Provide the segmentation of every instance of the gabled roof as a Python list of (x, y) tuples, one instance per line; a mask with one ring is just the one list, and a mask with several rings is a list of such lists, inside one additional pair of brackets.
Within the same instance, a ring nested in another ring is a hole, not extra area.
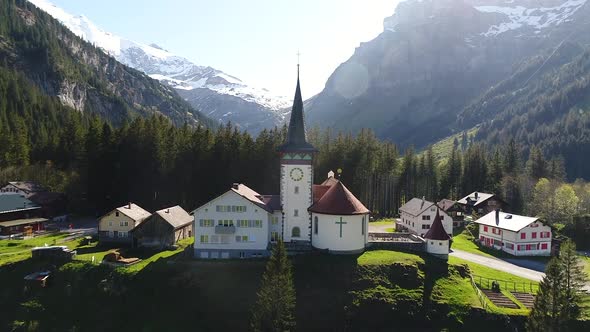
[(23, 225), (24, 225), (47, 222), (49, 220), (45, 218), (30, 218), (28, 219), (19, 219), (7, 221), (0, 222), (0, 227), (9, 227)]
[(437, 206), (442, 210), (446, 212), (450, 211), (448, 210), (454, 207), (457, 202), (449, 199), (443, 199), (437, 203)]
[(47, 190), (37, 183), (30, 181), (13, 181), (11, 182), (7, 182), (11, 185), (15, 187), (20, 190), (28, 192), (40, 192), (45, 191)]
[(263, 198), (264, 196), (260, 194), (243, 184), (234, 183), (230, 190), (245, 198), (253, 203), (258, 206), (266, 210), (267, 211), (272, 213), (274, 211), (268, 206), (267, 206)]
[(129, 203), (129, 204), (116, 208), (115, 210), (125, 215), (133, 220), (137, 222), (141, 222), (142, 221), (151, 215), (151, 213), (145, 210), (139, 206), (133, 203)]
[(496, 218), (496, 211), (493, 211), (480, 218), (474, 221), (475, 223), (488, 226), (496, 227), (501, 229), (510, 231), (517, 232), (531, 224), (539, 220), (538, 218), (506, 213), (499, 211), (498, 214), (498, 218)]
[(309, 208), (308, 211), (316, 213), (335, 215), (351, 215), (366, 214), (370, 212), (342, 183), (340, 180), (335, 185), (331, 186), (320, 199)]
[(23, 196), (15, 193), (16, 194), (6, 194), (0, 195), (0, 214), (21, 211), (37, 209), (42, 208)]
[(417, 216), (421, 214), (424, 211), (431, 207), (434, 203), (423, 199), (417, 198), (413, 198), (405, 204), (401, 207), (400, 206), (399, 210), (410, 214), (410, 215)]
[[(486, 201), (491, 198), (497, 196), (494, 194), (478, 192), (474, 192), (464, 197), (458, 201), (459, 204), (466, 205), (476, 206)], [(476, 197), (477, 194), (477, 199)]]
[(193, 217), (188, 214), (184, 209), (177, 205), (177, 206), (172, 207), (156, 211), (155, 213), (168, 223), (175, 229), (179, 228), (191, 223), (193, 221)]
[(437, 207), (436, 215), (432, 224), (429, 230), (428, 231), (424, 236), (425, 239), (440, 240), (449, 240), (450, 238), (446, 231), (445, 230), (442, 224), (439, 212), (439, 210)]

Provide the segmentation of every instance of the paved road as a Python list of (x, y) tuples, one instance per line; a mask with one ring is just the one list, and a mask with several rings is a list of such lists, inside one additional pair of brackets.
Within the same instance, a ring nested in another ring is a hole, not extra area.
[(492, 268), (525, 278), (530, 279), (536, 281), (540, 281), (544, 277), (544, 273), (534, 270), (522, 267), (500, 259), (496, 258), (479, 255), (459, 250), (454, 249), (449, 255), (455, 257)]

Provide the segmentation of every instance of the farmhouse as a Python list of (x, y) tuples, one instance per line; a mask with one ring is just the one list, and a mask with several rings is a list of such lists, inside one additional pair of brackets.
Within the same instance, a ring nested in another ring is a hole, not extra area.
[(149, 247), (154, 247), (165, 248), (173, 245), (180, 240), (190, 237), (192, 233), (192, 225), (193, 217), (189, 215), (186, 211), (179, 206), (175, 206), (157, 211), (135, 227), (131, 232), (138, 246)]
[(132, 244), (133, 241), (130, 232), (132, 229), (152, 214), (137, 205), (129, 202), (128, 204), (117, 208), (106, 214), (99, 219), (98, 228), (99, 242), (114, 242)]
[(436, 214), (440, 212), (440, 220), (446, 232), (450, 236), (452, 236), (453, 228), (453, 220), (445, 211), (437, 212), (439, 209), (435, 203), (428, 201), (423, 198), (413, 198), (405, 204), (399, 209), (400, 215), (400, 221), (397, 226), (419, 236), (424, 237), (433, 224)]
[(351, 253), (363, 251), (367, 243), (368, 209), (330, 172), (327, 180), (320, 185), (313, 185), (313, 159), (318, 150), (306, 141), (303, 117), (303, 104), (298, 77), (293, 106), (286, 141), (278, 150), (280, 157), (280, 195), (262, 195), (243, 184), (234, 184), (227, 192), (198, 208), (194, 211), (195, 257), (202, 258), (259, 257), (268, 255), (271, 244), (282, 239), (290, 251), (308, 250), (314, 248), (336, 253)]
[(42, 192), (46, 192), (47, 190), (37, 183), (30, 181), (11, 181), (6, 184), (0, 188), (0, 195), (13, 194), (18, 194), (28, 198), (36, 193)]
[(443, 199), (437, 203), (438, 207), (453, 219), (453, 227), (458, 227), (462, 225), (464, 221), (464, 211), (461, 205), (455, 201), (448, 199)]
[(464, 197), (457, 202), (459, 204), (462, 206), (466, 214), (470, 215), (474, 212), (480, 216), (484, 215), (497, 209), (503, 209), (507, 207), (507, 203), (500, 198), (496, 194), (484, 193), (478, 192), (476, 191)]
[(479, 226), (479, 241), (482, 245), (509, 253), (516, 256), (550, 256), (551, 248), (552, 235), (550, 227), (546, 226), (537, 218), (510, 214), (497, 210), (489, 213), (475, 221)]

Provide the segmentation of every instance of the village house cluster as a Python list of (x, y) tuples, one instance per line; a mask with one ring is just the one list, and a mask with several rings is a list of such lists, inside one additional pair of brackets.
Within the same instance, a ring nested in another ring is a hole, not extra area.
[[(348, 254), (359, 253), (375, 243), (385, 244), (392, 248), (408, 248), (425, 251), (436, 256), (447, 257), (455, 228), (470, 220), (480, 226), (477, 240), (483, 246), (504, 251), (513, 255), (550, 255), (552, 236), (550, 228), (536, 218), (506, 213), (507, 204), (499, 197), (491, 193), (474, 192), (457, 201), (445, 199), (435, 203), (422, 198), (412, 198), (399, 208), (396, 237), (389, 234), (369, 234), (370, 212), (331, 170), (321, 184), (314, 184), (313, 162), (318, 150), (306, 140), (300, 84), (298, 78), (286, 141), (278, 150), (280, 157), (280, 192), (276, 194), (260, 194), (244, 184), (234, 183), (226, 192), (195, 209), (190, 214), (179, 206), (168, 207), (151, 213), (132, 202), (118, 207), (98, 219), (98, 238), (101, 243), (123, 244), (132, 246), (166, 248), (173, 246), (180, 240), (194, 236), (193, 257), (203, 259), (219, 259), (265, 257), (277, 241), (282, 240), (290, 253), (318, 250), (336, 254)], [(62, 195), (51, 193), (31, 182), (11, 182), (0, 189), (0, 233), (5, 234), (42, 230), (47, 217), (56, 213), (60, 208)]]

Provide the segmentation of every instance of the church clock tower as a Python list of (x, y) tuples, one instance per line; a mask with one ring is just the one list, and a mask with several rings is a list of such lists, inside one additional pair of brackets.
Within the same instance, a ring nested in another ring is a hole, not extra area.
[(285, 144), (278, 148), (281, 158), (280, 195), (283, 213), (283, 238), (285, 242), (300, 241), (310, 241), (311, 233), (311, 218), (308, 209), (313, 203), (312, 193), (313, 177), (313, 159), (318, 150), (306, 141), (303, 113), (303, 104), (300, 87), (298, 67), (298, 74), (295, 95)]

